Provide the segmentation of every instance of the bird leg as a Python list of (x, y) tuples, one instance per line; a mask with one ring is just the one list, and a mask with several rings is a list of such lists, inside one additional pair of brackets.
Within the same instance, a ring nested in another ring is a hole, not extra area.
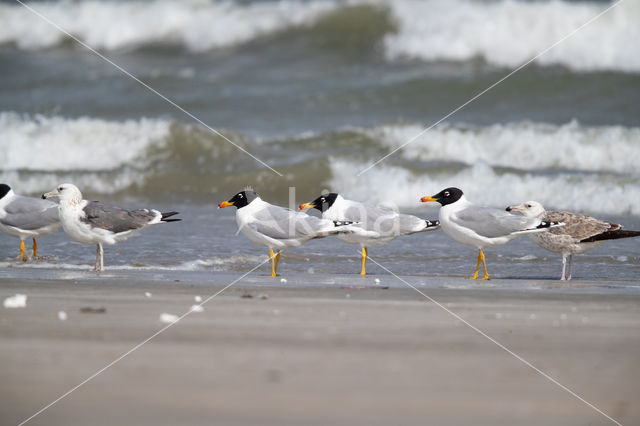
[(567, 280), (571, 280), (572, 278), (572, 255), (573, 254), (569, 255), (569, 274), (567, 278)]
[(483, 280), (489, 280), (490, 278), (490, 277), (487, 271), (486, 262), (485, 256), (482, 250), (483, 249), (479, 249), (483, 266), (484, 273)]
[(26, 261), (26, 258), (24, 256), (24, 246), (25, 248), (24, 242), (25, 241), (21, 240), (20, 247), (20, 255), (19, 260), (24, 261)]
[(98, 243), (96, 247), (96, 261), (94, 269), (94, 271), (99, 272), (104, 271), (104, 270), (103, 249), (102, 244)]
[(563, 253), (562, 258), (562, 267), (561, 276), (560, 280), (565, 280), (565, 276), (566, 260), (566, 254)]
[(270, 252), (271, 270), (271, 276), (273, 277), (277, 276), (277, 267), (276, 256), (274, 253), (273, 249), (270, 248), (269, 254)]
[(35, 238), (33, 238), (33, 258), (36, 259), (37, 255), (37, 243)]
[(482, 262), (484, 273), (483, 280), (487, 280), (491, 278), (490, 277), (487, 272), (485, 257), (484, 253), (483, 253), (482, 249), (479, 249), (476, 268), (474, 273), (471, 277), (467, 277), (470, 279), (477, 279), (480, 265)]
[(280, 250), (277, 250), (277, 253), (275, 257), (275, 267), (276, 273), (277, 275), (277, 270), (280, 258)]
[(365, 277), (366, 275), (366, 263), (368, 256), (368, 250), (366, 247), (362, 247), (362, 263), (360, 276)]

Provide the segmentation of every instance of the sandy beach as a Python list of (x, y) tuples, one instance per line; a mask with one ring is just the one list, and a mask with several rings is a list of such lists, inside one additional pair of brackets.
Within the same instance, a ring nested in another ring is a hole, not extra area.
[[(32, 420), (29, 425), (155, 425), (323, 425), (332, 424), (355, 425), (417, 424), (447, 425), (604, 425), (613, 423), (415, 291), (398, 285), (362, 285), (359, 277), (314, 276), (312, 285), (296, 285), (305, 275), (290, 278), (284, 283), (259, 275), (242, 280), (205, 304), (203, 313), (195, 311)], [(20, 292), (28, 295), (26, 309), (0, 309), (0, 383), (0, 424), (16, 425), (165, 326), (159, 319), (161, 313), (184, 314), (198, 295), (206, 299), (237, 276), (220, 274), (210, 280), (144, 280), (134, 274), (129, 279), (81, 274), (74, 279), (1, 278), (1, 299)], [(590, 292), (581, 289), (584, 284), (535, 292), (500, 288), (528, 284), (524, 281), (492, 280), (492, 288), (455, 278), (411, 278), (426, 285), (424, 292), (624, 425), (639, 424), (640, 410), (634, 402), (640, 391), (640, 334), (639, 295)], [(59, 310), (68, 313), (65, 322), (58, 319)], [(447, 282), (460, 288), (440, 288)]]

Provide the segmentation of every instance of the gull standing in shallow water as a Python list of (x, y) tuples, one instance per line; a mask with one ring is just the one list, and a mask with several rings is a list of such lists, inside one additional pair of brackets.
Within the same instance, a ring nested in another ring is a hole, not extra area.
[(114, 244), (132, 236), (147, 226), (165, 222), (179, 221), (182, 219), (167, 219), (179, 212), (172, 212), (162, 213), (158, 210), (150, 209), (127, 210), (103, 204), (97, 201), (91, 201), (83, 200), (80, 190), (74, 184), (66, 183), (60, 185), (53, 191), (43, 194), (42, 198), (60, 197), (59, 214), (63, 228), (70, 237), (81, 243), (97, 245), (95, 271), (104, 271), (103, 249), (102, 244)]
[(422, 219), (416, 216), (405, 214), (401, 214), (391, 209), (369, 206), (359, 202), (345, 199), (335, 192), (320, 196), (311, 202), (304, 203), (299, 206), (300, 210), (314, 208), (322, 212), (322, 218), (330, 220), (346, 220), (358, 223), (352, 226), (363, 231), (354, 233), (337, 235), (337, 238), (347, 243), (360, 244), (362, 251), (362, 257), (361, 276), (366, 276), (366, 261), (368, 257), (368, 247), (389, 242), (399, 236), (438, 229), (439, 221)]
[(487, 272), (483, 248), (504, 244), (517, 237), (526, 234), (546, 231), (549, 227), (562, 226), (559, 222), (549, 222), (533, 217), (528, 217), (511, 214), (505, 210), (481, 206), (473, 204), (465, 198), (461, 189), (450, 187), (433, 196), (426, 196), (421, 198), (422, 202), (436, 201), (442, 205), (439, 214), (440, 225), (445, 233), (453, 239), (461, 243), (477, 247), (479, 251), (475, 273), (469, 279), (477, 279), (480, 264), (483, 263), (484, 273), (483, 279), (486, 280), (490, 278)]
[(0, 184), (0, 229), (8, 234), (20, 238), (20, 260), (25, 261), (27, 260), (24, 254), (25, 245), (23, 241), (27, 238), (33, 238), (33, 259), (37, 258), (37, 246), (36, 237), (40, 237), (51, 233), (58, 230), (61, 225), (58, 214), (58, 205), (53, 202), (35, 198), (18, 195), (6, 184)]
[(271, 276), (276, 277), (280, 256), (280, 249), (299, 246), (311, 239), (355, 231), (350, 227), (351, 221), (333, 221), (319, 218), (305, 214), (286, 208), (270, 204), (264, 201), (251, 189), (245, 189), (228, 200), (218, 204), (218, 208), (233, 206), (237, 207), (236, 218), (239, 229), (247, 238), (255, 243), (269, 247), (271, 264)]
[[(527, 217), (533, 217), (547, 221), (562, 221), (565, 226), (537, 234), (531, 234), (530, 238), (539, 246), (550, 251), (562, 254), (562, 270), (560, 280), (572, 280), (572, 256), (596, 248), (608, 240), (640, 236), (640, 231), (623, 230), (621, 225), (604, 221), (585, 215), (567, 212), (551, 211), (546, 211), (540, 203), (533, 201), (529, 201), (521, 204), (507, 207), (506, 210), (520, 213)], [(569, 255), (569, 269), (568, 276), (565, 279), (566, 259)]]

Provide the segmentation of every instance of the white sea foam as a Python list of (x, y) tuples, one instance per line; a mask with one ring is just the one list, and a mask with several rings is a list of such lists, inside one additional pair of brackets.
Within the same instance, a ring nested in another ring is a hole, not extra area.
[(364, 164), (333, 158), (331, 162), (332, 176), (328, 183), (330, 188), (351, 198), (373, 202), (392, 202), (402, 208), (424, 208), (426, 212), (436, 213), (436, 209), (418, 201), (421, 196), (432, 195), (447, 187), (455, 186), (461, 188), (472, 202), (498, 207), (503, 207), (528, 200), (537, 200), (550, 209), (561, 209), (575, 211), (621, 215), (640, 215), (640, 177), (629, 177), (621, 178), (617, 176), (575, 173), (535, 174), (498, 173), (490, 166), (483, 162), (479, 162), (458, 172), (442, 173), (415, 173), (405, 168), (383, 165), (375, 167), (359, 177), (354, 177), (353, 171), (364, 168)]
[[(30, 4), (38, 11), (94, 48), (109, 50), (156, 44), (180, 45), (195, 52), (245, 43), (288, 28), (311, 24), (325, 13), (348, 4), (370, 4), (387, 6), (397, 26), (397, 32), (388, 34), (383, 42), (389, 60), (411, 57), (427, 60), (468, 60), (479, 56), (493, 64), (510, 67), (518, 65), (551, 45), (605, 9), (610, 4), (597, 2), (573, 2), (556, 0), (531, 2), (508, 0), (490, 2), (462, 0), (353, 0), (345, 3), (337, 0), (287, 0), (244, 4), (240, 2), (195, 0), (182, 1), (158, 0), (147, 2), (137, 0), (112, 2), (88, 1), (78, 2), (62, 1)], [(604, 70), (640, 72), (640, 46), (633, 41), (640, 39), (640, 1), (626, 1), (538, 59), (539, 65), (560, 64), (579, 71)], [(0, 4), (0, 43), (12, 43), (23, 49), (39, 49), (58, 45), (66, 39), (65, 35), (19, 4)]]
[[(97, 192), (108, 193), (124, 188), (142, 179), (144, 164), (133, 164), (152, 143), (162, 140), (169, 134), (170, 122), (166, 120), (141, 118), (137, 120), (113, 121), (89, 117), (67, 118), (57, 116), (23, 115), (12, 112), (0, 112), (0, 126), (2, 133), (0, 140), (0, 181), (11, 182), (19, 193), (35, 193), (59, 184), (61, 179), (73, 179), (74, 183), (85, 189)], [(100, 173), (116, 169), (129, 164), (137, 166), (120, 172), (117, 177), (106, 180), (99, 177)], [(32, 172), (25, 177), (24, 171)]]
[[(491, 125), (486, 127), (478, 126), (443, 125), (430, 130), (394, 154), (409, 159), (419, 159), (425, 161), (455, 161), (471, 165), (481, 161), (494, 166), (511, 167), (524, 170), (557, 169), (599, 171), (606, 171), (620, 173), (635, 173), (639, 171), (637, 158), (640, 158), (640, 127), (609, 126), (587, 127), (574, 121), (563, 125), (557, 125), (529, 122)], [(422, 127), (415, 125), (392, 125), (363, 131), (368, 135), (380, 140), (391, 149), (400, 147), (422, 132)]]
[[(393, 3), (393, 13), (398, 22), (398, 32), (387, 36), (385, 40), (386, 52), (390, 59), (406, 56), (429, 60), (468, 60), (479, 56), (494, 65), (514, 67), (528, 60), (549, 47), (600, 13), (611, 4), (596, 2), (540, 1), (530, 2), (509, 0), (495, 1), (403, 0)], [(537, 59), (538, 65), (559, 64), (580, 71), (605, 70), (617, 70), (631, 72), (640, 72), (640, 45), (632, 40), (640, 40), (640, 1), (625, 1)]]
[[(336, 1), (317, 0), (312, 2), (292, 1), (264, 2), (244, 5), (231, 1), (184, 0), (180, 1), (164, 0), (104, 2), (98, 1), (37, 3), (29, 5), (55, 23), (94, 48), (110, 50), (152, 44), (169, 44), (182, 45), (193, 51), (201, 51), (217, 47), (223, 47), (246, 42), (282, 29), (311, 22), (320, 14), (336, 6)], [(61, 43), (66, 36), (43, 20), (20, 5), (2, 4), (0, 10), (4, 25), (0, 26), (0, 43), (14, 43), (21, 49), (36, 49), (49, 47)]]

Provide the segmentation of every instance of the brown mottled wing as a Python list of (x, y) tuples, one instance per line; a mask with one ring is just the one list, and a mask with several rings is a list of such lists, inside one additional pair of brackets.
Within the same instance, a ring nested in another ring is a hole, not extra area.
[(598, 219), (589, 216), (567, 212), (550, 211), (545, 215), (544, 220), (549, 221), (555, 221), (564, 222), (566, 226), (551, 228), (548, 232), (559, 235), (569, 235), (578, 242), (609, 231), (620, 229), (620, 225), (598, 220)]
[(105, 205), (96, 201), (88, 203), (83, 210), (86, 216), (80, 220), (92, 226), (110, 231), (114, 233), (119, 233), (131, 230), (139, 229), (145, 226), (156, 217), (157, 213), (153, 211), (145, 209), (134, 210), (130, 211), (116, 207)]

